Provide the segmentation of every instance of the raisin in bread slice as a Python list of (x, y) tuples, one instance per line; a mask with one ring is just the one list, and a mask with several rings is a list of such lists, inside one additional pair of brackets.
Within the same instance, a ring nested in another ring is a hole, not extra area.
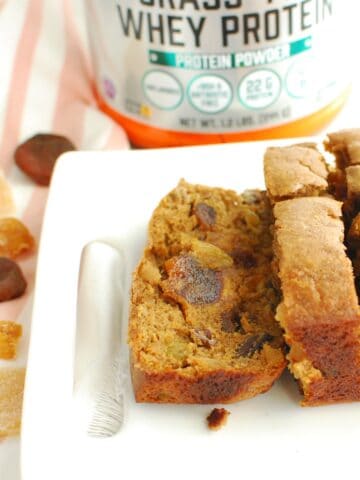
[(272, 239), (269, 229), (272, 217), (269, 203), (265, 193), (254, 190), (238, 196), (234, 191), (189, 184), (183, 181), (164, 198), (154, 212), (149, 225), (148, 245), (133, 275), (129, 331), (132, 378), (136, 401), (141, 402), (203, 403), (226, 403), (251, 397), (268, 390), (285, 368), (282, 332), (274, 317), (278, 296), (271, 282)]

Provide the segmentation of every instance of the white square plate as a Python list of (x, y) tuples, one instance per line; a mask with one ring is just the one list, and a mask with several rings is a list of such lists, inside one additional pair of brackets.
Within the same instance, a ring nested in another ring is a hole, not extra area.
[[(126, 393), (128, 404), (124, 425), (116, 436), (104, 440), (89, 438), (79, 430), (74, 418), (73, 401), (73, 366), (76, 313), (76, 294), (81, 250), (88, 241), (110, 237), (118, 239), (124, 254), (127, 301), (132, 271), (138, 260), (146, 238), (146, 226), (152, 211), (162, 196), (172, 189), (182, 177), (191, 182), (242, 190), (248, 188), (263, 188), (262, 159), (265, 148), (271, 142), (260, 142), (165, 150), (68, 153), (58, 162), (52, 184), (44, 222), (39, 256), (25, 399), (22, 438), (22, 480), (87, 479), (127, 479), (140, 478), (164, 480), (181, 479), (205, 479), (315, 478), (356, 478), (358, 474), (358, 458), (360, 427), (360, 409), (357, 403), (301, 409), (296, 385), (286, 373), (268, 394), (227, 406), (231, 413), (226, 426), (218, 432), (210, 432), (204, 419), (213, 407), (206, 405), (164, 405), (136, 404), (130, 387)], [(126, 353), (126, 333), (118, 346)], [(124, 314), (122, 332), (126, 332), (127, 319)]]

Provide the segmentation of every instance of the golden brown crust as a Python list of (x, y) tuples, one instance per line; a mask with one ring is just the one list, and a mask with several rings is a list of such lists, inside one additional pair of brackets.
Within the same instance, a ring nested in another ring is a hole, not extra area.
[(360, 370), (360, 345), (359, 341), (360, 315), (351, 263), (345, 252), (343, 241), (344, 227), (341, 218), (341, 203), (329, 198), (308, 197), (284, 201), (277, 204), (274, 209), (275, 222), (274, 249), (276, 257), (283, 298), (277, 309), (277, 318), (285, 331), (285, 339), (290, 347), (289, 357), (290, 363), (289, 368), (300, 383), (304, 396), (303, 405), (314, 405), (339, 401), (360, 400)]
[(175, 370), (170, 370), (166, 372), (146, 372), (133, 361), (131, 363), (132, 381), (136, 402), (175, 403), (200, 404), (231, 403), (249, 398), (269, 390), (275, 381), (282, 373), (286, 365), (283, 359), (279, 358), (277, 363), (272, 368), (256, 374), (252, 373), (245, 373), (235, 369), (223, 370), (215, 369), (211, 371), (186, 376)]
[(311, 195), (313, 196), (325, 193), (328, 187), (327, 179), (328, 171), (323, 156), (313, 147), (295, 145), (287, 147), (271, 147), (266, 150), (264, 161), (264, 172), (267, 189), (270, 199), (274, 202), (300, 196)]
[(301, 403), (302, 406), (317, 406), (332, 403), (360, 401), (360, 390), (359, 373), (357, 370), (356, 372), (345, 374), (340, 377), (326, 378), (320, 378), (314, 380), (306, 386), (306, 394)]
[(281, 373), (285, 366), (281, 331), (274, 318), (277, 296), (271, 284), (271, 237), (269, 230), (271, 211), (265, 195), (260, 192), (252, 192), (242, 197), (231, 191), (187, 184), (183, 181), (162, 200), (154, 213), (149, 226), (149, 243), (133, 276), (129, 334), (133, 383), (136, 401), (143, 402), (203, 403), (230, 402), (249, 397), (267, 390)]

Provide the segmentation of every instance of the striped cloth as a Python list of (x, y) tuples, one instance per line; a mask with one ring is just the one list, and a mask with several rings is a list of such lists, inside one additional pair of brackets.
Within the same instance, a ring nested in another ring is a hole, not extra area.
[[(93, 93), (93, 75), (86, 33), (85, 10), (86, 0), (0, 0), (0, 165), (13, 189), (18, 216), (28, 227), (37, 240), (39, 239), (44, 208), (48, 192), (47, 188), (37, 186), (22, 174), (14, 163), (13, 154), (15, 147), (27, 138), (38, 132), (55, 132), (69, 137), (80, 150), (120, 149), (128, 148), (128, 141), (122, 129), (97, 109)], [(21, 342), (17, 361), (7, 363), (16, 366), (25, 366), (30, 325), (31, 303), (35, 276), (36, 254), (20, 262), (28, 283), (27, 291), (23, 298), (0, 304), (0, 319), (15, 320), (23, 325), (24, 336)], [(10, 480), (19, 479), (19, 439), (6, 439), (0, 445), (0, 478)], [(0, 365), (4, 368), (5, 360)]]

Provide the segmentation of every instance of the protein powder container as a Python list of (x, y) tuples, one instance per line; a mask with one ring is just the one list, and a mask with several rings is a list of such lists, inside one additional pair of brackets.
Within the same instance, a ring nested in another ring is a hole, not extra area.
[(123, 126), (133, 144), (140, 147), (157, 147), (212, 143), (308, 135), (324, 127), (340, 109), (347, 96), (349, 77), (348, 60), (342, 51), (343, 36), (337, 33), (347, 3), (338, 0), (89, 0), (86, 2), (91, 46), (96, 74), (96, 89), (100, 108)]

